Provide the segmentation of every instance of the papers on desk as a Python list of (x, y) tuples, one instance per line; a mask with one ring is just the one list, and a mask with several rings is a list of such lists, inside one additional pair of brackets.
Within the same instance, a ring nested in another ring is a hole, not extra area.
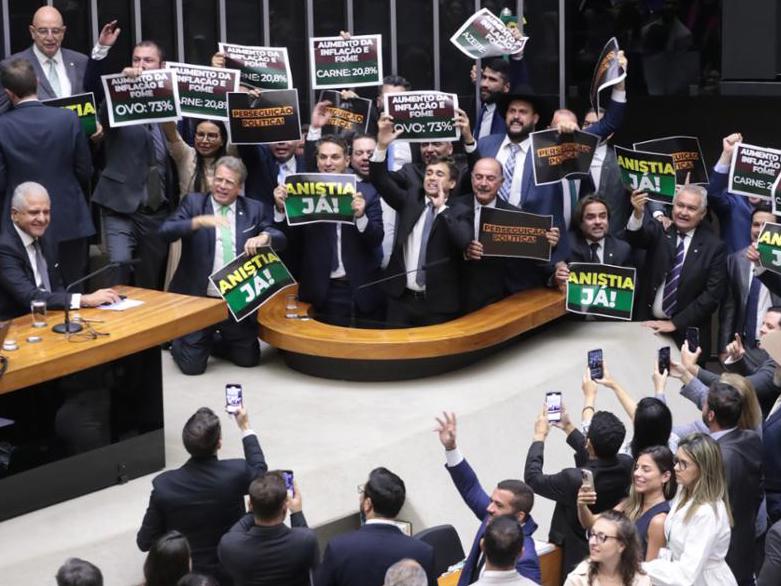
[(97, 309), (107, 310), (114, 311), (123, 311), (142, 305), (144, 302), (140, 300), (136, 300), (125, 298), (116, 303), (103, 305), (98, 306)]

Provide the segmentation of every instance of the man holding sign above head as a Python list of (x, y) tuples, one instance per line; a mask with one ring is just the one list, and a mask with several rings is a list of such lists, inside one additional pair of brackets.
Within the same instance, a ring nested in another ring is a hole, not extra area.
[(633, 247), (647, 250), (645, 264), (639, 272), (640, 279), (635, 316), (657, 333), (672, 334), (678, 346), (683, 343), (687, 327), (697, 327), (704, 358), (709, 356), (711, 316), (722, 300), (726, 283), (726, 255), (724, 243), (702, 222), (707, 212), (707, 197), (704, 188), (693, 185), (684, 186), (673, 198), (672, 224), (666, 231), (659, 222), (644, 221), (648, 194), (637, 189), (632, 195), (633, 213), (627, 225), (626, 239)]
[[(171, 292), (199, 296), (220, 297), (220, 293), (208, 278), (243, 252), (253, 256), (259, 247), (271, 246), (276, 250), (284, 248), (286, 237), (265, 220), (262, 205), (258, 202), (240, 195), (246, 177), (246, 169), (241, 161), (235, 157), (225, 156), (216, 163), (211, 193), (192, 193), (183, 198), (179, 208), (161, 225), (160, 234), (167, 242), (182, 239), (182, 257), (170, 285)], [(258, 324), (253, 315), (237, 322), (231, 317), (220, 323), (174, 340), (171, 349), (172, 357), (182, 372), (189, 375), (203, 374), (210, 354), (226, 358), (238, 366), (248, 367), (257, 365), (259, 361)]]

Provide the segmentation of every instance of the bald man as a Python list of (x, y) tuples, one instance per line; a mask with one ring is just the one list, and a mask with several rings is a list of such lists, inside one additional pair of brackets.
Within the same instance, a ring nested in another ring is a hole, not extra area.
[[(98, 62), (106, 56), (118, 37), (120, 29), (116, 27), (116, 20), (106, 24), (101, 31), (98, 42), (93, 49), (90, 57), (75, 51), (61, 47), (67, 29), (60, 12), (52, 6), (43, 6), (34, 13), (29, 29), (33, 44), (23, 51), (12, 55), (8, 59), (23, 58), (33, 64), (38, 82), (38, 99), (44, 100), (71, 96), (86, 92), (100, 92), (100, 70)], [(10, 108), (11, 104), (0, 88), (0, 113)]]

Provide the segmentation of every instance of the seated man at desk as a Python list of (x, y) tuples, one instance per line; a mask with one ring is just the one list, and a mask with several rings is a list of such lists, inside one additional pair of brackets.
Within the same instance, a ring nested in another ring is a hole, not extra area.
[(71, 309), (90, 307), (117, 302), (121, 297), (113, 289), (102, 289), (90, 294), (66, 293), (56, 256), (56, 242), (50, 242), (44, 237), (51, 220), (51, 206), (49, 194), (43, 186), (34, 182), (24, 182), (17, 186), (13, 193), (11, 205), (11, 217), (14, 229), (5, 230), (0, 236), (0, 320), (10, 319), (29, 313), (32, 300), (45, 300), (49, 309), (62, 309), (68, 304)]

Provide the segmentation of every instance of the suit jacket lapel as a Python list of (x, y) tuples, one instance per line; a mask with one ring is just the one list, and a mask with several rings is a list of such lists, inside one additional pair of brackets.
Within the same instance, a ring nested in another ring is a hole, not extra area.
[(523, 208), (531, 189), (531, 184), (533, 181), (533, 160), (531, 154), (531, 147), (525, 157), (523, 173), (521, 185), (521, 190), (520, 207)]
[(745, 253), (746, 249), (743, 249), (740, 253), (737, 259), (737, 265), (739, 273), (738, 277), (739, 279), (739, 289), (743, 307), (745, 310), (745, 304), (747, 303), (750, 286), (749, 269), (749, 262), (747, 258), (745, 258)]
[[(208, 258), (212, 259), (212, 265), (214, 261), (216, 250), (216, 246), (215, 241), (217, 228), (211, 228), (206, 232), (207, 238), (207, 246)], [(202, 211), (201, 212), (206, 215), (216, 215), (217, 211), (214, 206), (211, 194), (209, 192), (204, 200)]]
[(79, 73), (75, 64), (66, 54), (66, 50), (62, 49), (61, 52), (64, 66), (71, 85), (71, 94), (75, 95), (79, 93)]
[(614, 253), (615, 247), (614, 242), (611, 236), (607, 235), (604, 240), (603, 264), (615, 264), (614, 259)]
[(47, 99), (56, 97), (54, 92), (48, 80), (48, 78), (31, 46), (24, 52), (26, 53), (25, 57), (32, 65), (35, 71), (39, 87), (39, 99)]

